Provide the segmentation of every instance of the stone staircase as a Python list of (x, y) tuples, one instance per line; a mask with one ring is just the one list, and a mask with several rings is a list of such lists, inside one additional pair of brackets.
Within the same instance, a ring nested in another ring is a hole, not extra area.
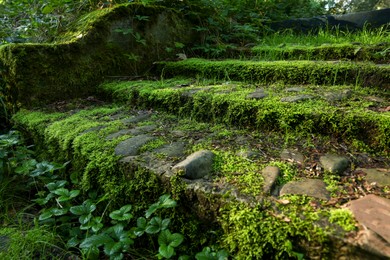
[(181, 61), (156, 63), (149, 78), (108, 82), (99, 86), (93, 96), (68, 102), (61, 101), (32, 110), (21, 110), (13, 118), (15, 127), (34, 140), (38, 150), (51, 159), (61, 162), (71, 161), (72, 179), (85, 191), (98, 190), (117, 203), (153, 202), (163, 192), (170, 192), (178, 202), (180, 212), (173, 221), (201, 246), (205, 241), (219, 244), (230, 252), (232, 258), (245, 259), (289, 258), (302, 254), (309, 259), (390, 259), (390, 150), (390, 69), (387, 43), (377, 46), (349, 45), (290, 49), (280, 46), (271, 50), (266, 46), (259, 46), (250, 50), (251, 60), (220, 60), (188, 59)]

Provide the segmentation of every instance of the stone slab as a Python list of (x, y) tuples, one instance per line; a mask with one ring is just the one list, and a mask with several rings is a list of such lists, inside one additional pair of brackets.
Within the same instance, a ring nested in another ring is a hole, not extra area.
[(149, 135), (139, 135), (125, 140), (118, 144), (115, 149), (115, 154), (119, 156), (133, 156), (138, 155), (139, 151), (140, 148), (144, 145), (150, 141), (151, 141), (157, 138), (154, 137)]
[(280, 196), (285, 195), (292, 194), (301, 195), (305, 195), (325, 200), (328, 200), (330, 197), (330, 193), (326, 190), (326, 186), (325, 184), (322, 180), (318, 179), (301, 179), (303, 180), (295, 181), (291, 181), (284, 185), (280, 191)]
[(390, 170), (384, 170), (372, 168), (357, 168), (358, 171), (362, 171), (366, 173), (366, 180), (370, 183), (375, 183), (380, 186), (390, 186)]
[(213, 152), (206, 150), (202, 150), (194, 153), (190, 155), (183, 161), (182, 161), (173, 167), (172, 170), (175, 173), (181, 173), (183, 177), (193, 180), (202, 178), (207, 175), (211, 174), (212, 170), (213, 162), (215, 155)]
[(376, 195), (371, 194), (364, 197), (350, 202), (347, 206), (353, 213), (356, 219), (359, 223), (373, 231), (379, 235), (389, 243), (390, 243), (390, 199), (383, 198)]

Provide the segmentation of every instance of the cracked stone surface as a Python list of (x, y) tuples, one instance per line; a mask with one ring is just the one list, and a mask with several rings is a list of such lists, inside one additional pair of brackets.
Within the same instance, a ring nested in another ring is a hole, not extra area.
[(274, 166), (267, 166), (262, 170), (262, 174), (264, 178), (264, 184), (263, 191), (268, 194), (272, 193), (272, 189), (276, 184), (277, 179), (280, 175), (280, 170), (278, 167)]
[(165, 145), (161, 147), (154, 150), (153, 152), (158, 153), (160, 153), (165, 155), (168, 157), (180, 157), (184, 156), (186, 145), (184, 142), (173, 142), (173, 143)]
[(290, 96), (282, 98), (281, 99), (282, 102), (287, 102), (291, 103), (303, 101), (307, 100), (312, 99), (315, 97), (311, 95), (297, 95), (295, 96)]
[(390, 199), (384, 198), (371, 194), (359, 199), (350, 202), (347, 206), (352, 212), (359, 223), (377, 234), (386, 242), (387, 246), (387, 252), (390, 257)]
[(280, 155), (281, 159), (289, 161), (296, 162), (302, 164), (304, 162), (304, 158), (303, 154), (297, 151), (289, 149), (284, 149)]
[(157, 138), (154, 137), (149, 135), (139, 135), (125, 140), (118, 144), (115, 149), (115, 154), (119, 156), (133, 156), (138, 155), (139, 151), (140, 148), (147, 143)]
[(268, 94), (264, 92), (264, 89), (259, 89), (261, 88), (257, 89), (253, 92), (247, 95), (247, 98), (250, 99), (262, 99), (268, 96)]
[(390, 186), (390, 171), (389, 169), (385, 170), (387, 169), (366, 168), (358, 168), (355, 170), (362, 171), (367, 174), (365, 178), (370, 183), (376, 183), (377, 185), (384, 186)]
[(303, 180), (296, 181), (292, 181), (287, 183), (281, 188), (280, 192), (280, 196), (290, 194), (305, 195), (325, 200), (328, 200), (330, 197), (330, 192), (326, 190), (326, 185), (322, 180), (318, 179), (301, 179)]
[(143, 113), (126, 119), (121, 120), (123, 124), (128, 126), (134, 124), (138, 123), (147, 119), (152, 115), (148, 113)]
[(325, 171), (327, 171), (334, 174), (341, 174), (348, 168), (350, 163), (348, 159), (349, 158), (347, 158), (343, 156), (332, 154), (328, 154), (320, 157), (320, 161)]
[(190, 155), (183, 161), (175, 165), (172, 169), (173, 172), (183, 174), (183, 177), (189, 179), (193, 180), (202, 178), (207, 175), (211, 174), (213, 167), (213, 161), (215, 156), (213, 152), (206, 150), (202, 150), (194, 153)]

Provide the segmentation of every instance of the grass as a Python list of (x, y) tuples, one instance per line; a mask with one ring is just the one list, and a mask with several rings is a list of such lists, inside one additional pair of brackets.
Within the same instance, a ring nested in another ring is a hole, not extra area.
[(382, 26), (382, 27), (374, 29), (370, 29), (367, 27), (360, 31), (343, 31), (336, 27), (334, 30), (328, 29), (320, 29), (318, 33), (310, 33), (306, 35), (302, 34), (296, 34), (291, 30), (287, 30), (267, 35), (260, 40), (261, 45), (275, 46), (284, 45), (291, 45), (314, 46), (319, 46), (323, 44), (339, 44), (352, 43), (354, 42), (364, 44), (377, 44), (390, 41), (390, 32), (386, 26)]

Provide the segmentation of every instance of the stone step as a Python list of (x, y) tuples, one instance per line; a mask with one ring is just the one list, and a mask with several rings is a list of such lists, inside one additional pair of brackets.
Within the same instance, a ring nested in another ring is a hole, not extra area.
[(194, 58), (175, 62), (163, 62), (157, 63), (156, 70), (157, 75), (163, 77), (183, 76), (188, 77), (208, 78), (220, 80), (236, 80), (259, 84), (272, 84), (276, 82), (281, 82), (285, 84), (304, 84), (327, 85), (340, 85), (347, 84), (370, 87), (380, 89), (390, 89), (390, 64), (376, 64), (365, 62), (331, 61), (260, 61), (238, 60), (207, 60)]
[(161, 81), (135, 81), (105, 84), (100, 87), (101, 91), (115, 101), (126, 102), (141, 108), (163, 110), (183, 116), (189, 116), (198, 120), (261, 130), (275, 130), (285, 132), (298, 132), (305, 136), (315, 133), (327, 136), (331, 135), (348, 143), (353, 143), (365, 146), (368, 150), (387, 153), (390, 145), (390, 120), (389, 115), (390, 101), (388, 92), (351, 86), (286, 85), (282, 84), (262, 85), (257, 85), (240, 82), (229, 82), (219, 83), (215, 81), (205, 81), (182, 79), (170, 79)]
[(372, 45), (357, 43), (332, 44), (324, 44), (317, 46), (313, 46), (294, 44), (282, 44), (278, 46), (272, 46), (262, 45), (256, 46), (251, 49), (251, 55), (261, 60), (336, 60), (372, 61), (376, 63), (382, 63), (384, 64), (389, 63), (390, 57), (390, 50), (389, 52), (390, 43), (386, 42), (378, 44), (372, 44)]
[[(347, 211), (340, 209), (339, 205), (367, 194), (375, 194), (387, 202), (390, 195), (387, 187), (390, 170), (383, 167), (390, 164), (389, 157), (379, 157), (352, 150), (335, 140), (313, 136), (311, 141), (295, 135), (293, 143), (286, 141), (286, 136), (275, 132), (245, 130), (228, 127), (222, 124), (208, 124), (156, 111), (146, 110), (127, 110), (122, 107), (109, 105), (101, 107), (53, 113), (23, 110), (14, 116), (16, 127), (33, 138), (41, 151), (51, 158), (61, 161), (71, 161), (72, 171), (78, 174), (72, 178), (77, 179), (84, 192), (94, 189), (100, 190), (110, 199), (118, 203), (135, 203), (140, 200), (154, 201), (162, 190), (171, 192), (188, 216), (196, 215), (204, 227), (214, 225), (221, 236), (221, 244), (234, 256), (241, 257), (245, 254), (260, 255), (273, 248), (266, 245), (284, 246), (290, 241), (294, 247), (298, 246), (311, 259), (350, 257), (388, 257), (387, 251), (378, 251), (376, 245), (360, 239), (358, 235), (364, 228), (355, 223)], [(375, 169), (383, 173), (384, 178), (368, 184), (364, 173)], [(389, 241), (382, 241), (381, 247), (389, 248)], [(337, 150), (328, 148), (330, 142)], [(200, 226), (193, 232), (202, 232)]]

